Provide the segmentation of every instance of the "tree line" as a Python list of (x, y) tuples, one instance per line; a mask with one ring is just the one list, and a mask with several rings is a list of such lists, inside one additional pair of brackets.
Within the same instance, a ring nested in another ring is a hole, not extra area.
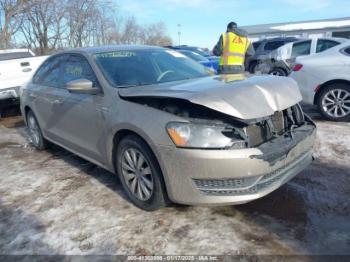
[(118, 11), (118, 6), (109, 1), (95, 0), (0, 0), (0, 49), (23, 47), (35, 50), (38, 54), (43, 55), (59, 49), (101, 45), (112, 44), (136, 44), (159, 45), (172, 45), (172, 40), (167, 33), (165, 25), (161, 22), (145, 25), (140, 25), (134, 17), (123, 18)]

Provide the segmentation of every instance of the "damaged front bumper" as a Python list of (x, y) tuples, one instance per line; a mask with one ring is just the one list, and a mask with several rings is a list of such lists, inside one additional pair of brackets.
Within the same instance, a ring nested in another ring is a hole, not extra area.
[(169, 146), (158, 145), (158, 155), (165, 179), (169, 196), (171, 200), (178, 203), (196, 205), (239, 204), (251, 201), (268, 194), (287, 182), (309, 165), (313, 161), (312, 150), (316, 134), (316, 126), (310, 121), (305, 125), (294, 129), (291, 136), (286, 135), (278, 137), (255, 148), (228, 150), (213, 150), (181, 149)]

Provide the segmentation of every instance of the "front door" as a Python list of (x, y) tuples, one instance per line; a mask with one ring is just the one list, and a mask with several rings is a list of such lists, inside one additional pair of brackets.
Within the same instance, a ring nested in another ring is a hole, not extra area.
[(103, 93), (95, 95), (85, 94), (74, 94), (69, 92), (65, 87), (68, 82), (79, 79), (87, 79), (93, 82), (94, 87), (100, 87), (95, 74), (85, 57), (78, 55), (70, 55), (62, 65), (62, 87), (55, 90), (51, 115), (51, 124), (47, 126), (53, 139), (59, 143), (71, 149), (97, 161), (102, 163), (102, 151), (104, 142), (105, 132), (101, 110), (104, 98)]

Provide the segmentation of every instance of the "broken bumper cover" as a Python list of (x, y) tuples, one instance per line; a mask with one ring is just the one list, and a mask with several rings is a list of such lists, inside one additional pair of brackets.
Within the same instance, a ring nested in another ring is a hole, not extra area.
[[(294, 138), (286, 137), (280, 137), (272, 140), (266, 143), (261, 147), (238, 150), (204, 150), (182, 149), (166, 146), (159, 146), (158, 149), (161, 164), (167, 186), (168, 194), (171, 200), (178, 203), (196, 205), (240, 204), (248, 202), (266, 195), (275, 190), (306, 168), (313, 161), (312, 150), (316, 134), (316, 129), (314, 125), (310, 124), (294, 129)], [(269, 149), (279, 152), (276, 154), (270, 152)]]
[(0, 100), (11, 99), (18, 99), (19, 97), (19, 92), (20, 88), (19, 86), (17, 87), (8, 88), (4, 89), (0, 89)]

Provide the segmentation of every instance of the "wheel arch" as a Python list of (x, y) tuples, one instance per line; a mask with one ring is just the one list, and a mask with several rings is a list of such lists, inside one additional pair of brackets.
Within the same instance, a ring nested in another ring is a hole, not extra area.
[(313, 100), (314, 105), (316, 105), (322, 90), (325, 88), (334, 84), (344, 84), (350, 87), (350, 80), (340, 79), (335, 79), (327, 81), (320, 85), (315, 89), (317, 90), (314, 97), (314, 102)]
[(252, 59), (254, 60), (249, 61), (248, 66), (248, 68), (247, 68), (250, 73), (252, 69), (252, 67), (255, 63), (256, 66), (258, 64), (258, 60), (256, 59)]
[(272, 72), (272, 71), (277, 69), (282, 70), (285, 74), (285, 76), (288, 76), (288, 73), (286, 69), (280, 66), (275, 66), (272, 68), (273, 69), (269, 71)]
[(110, 162), (113, 167), (114, 173), (117, 174), (117, 169), (115, 165), (115, 160), (117, 148), (122, 139), (130, 135), (134, 135), (138, 137), (145, 142), (145, 143), (149, 148), (151, 152), (157, 161), (159, 167), (162, 174), (162, 178), (164, 185), (164, 187), (166, 191), (167, 197), (169, 197), (169, 192), (168, 188), (169, 182), (167, 178), (166, 171), (160, 158), (155, 146), (148, 142), (149, 140), (142, 133), (132, 128), (124, 127), (114, 132), (113, 136), (112, 137), (112, 147), (110, 151), (109, 149), (110, 154), (109, 158), (111, 162)]
[(27, 116), (29, 111), (32, 111), (34, 113), (32, 109), (27, 105), (24, 107), (24, 112), (22, 113), (24, 113), (23, 117), (26, 124), (27, 124)]

